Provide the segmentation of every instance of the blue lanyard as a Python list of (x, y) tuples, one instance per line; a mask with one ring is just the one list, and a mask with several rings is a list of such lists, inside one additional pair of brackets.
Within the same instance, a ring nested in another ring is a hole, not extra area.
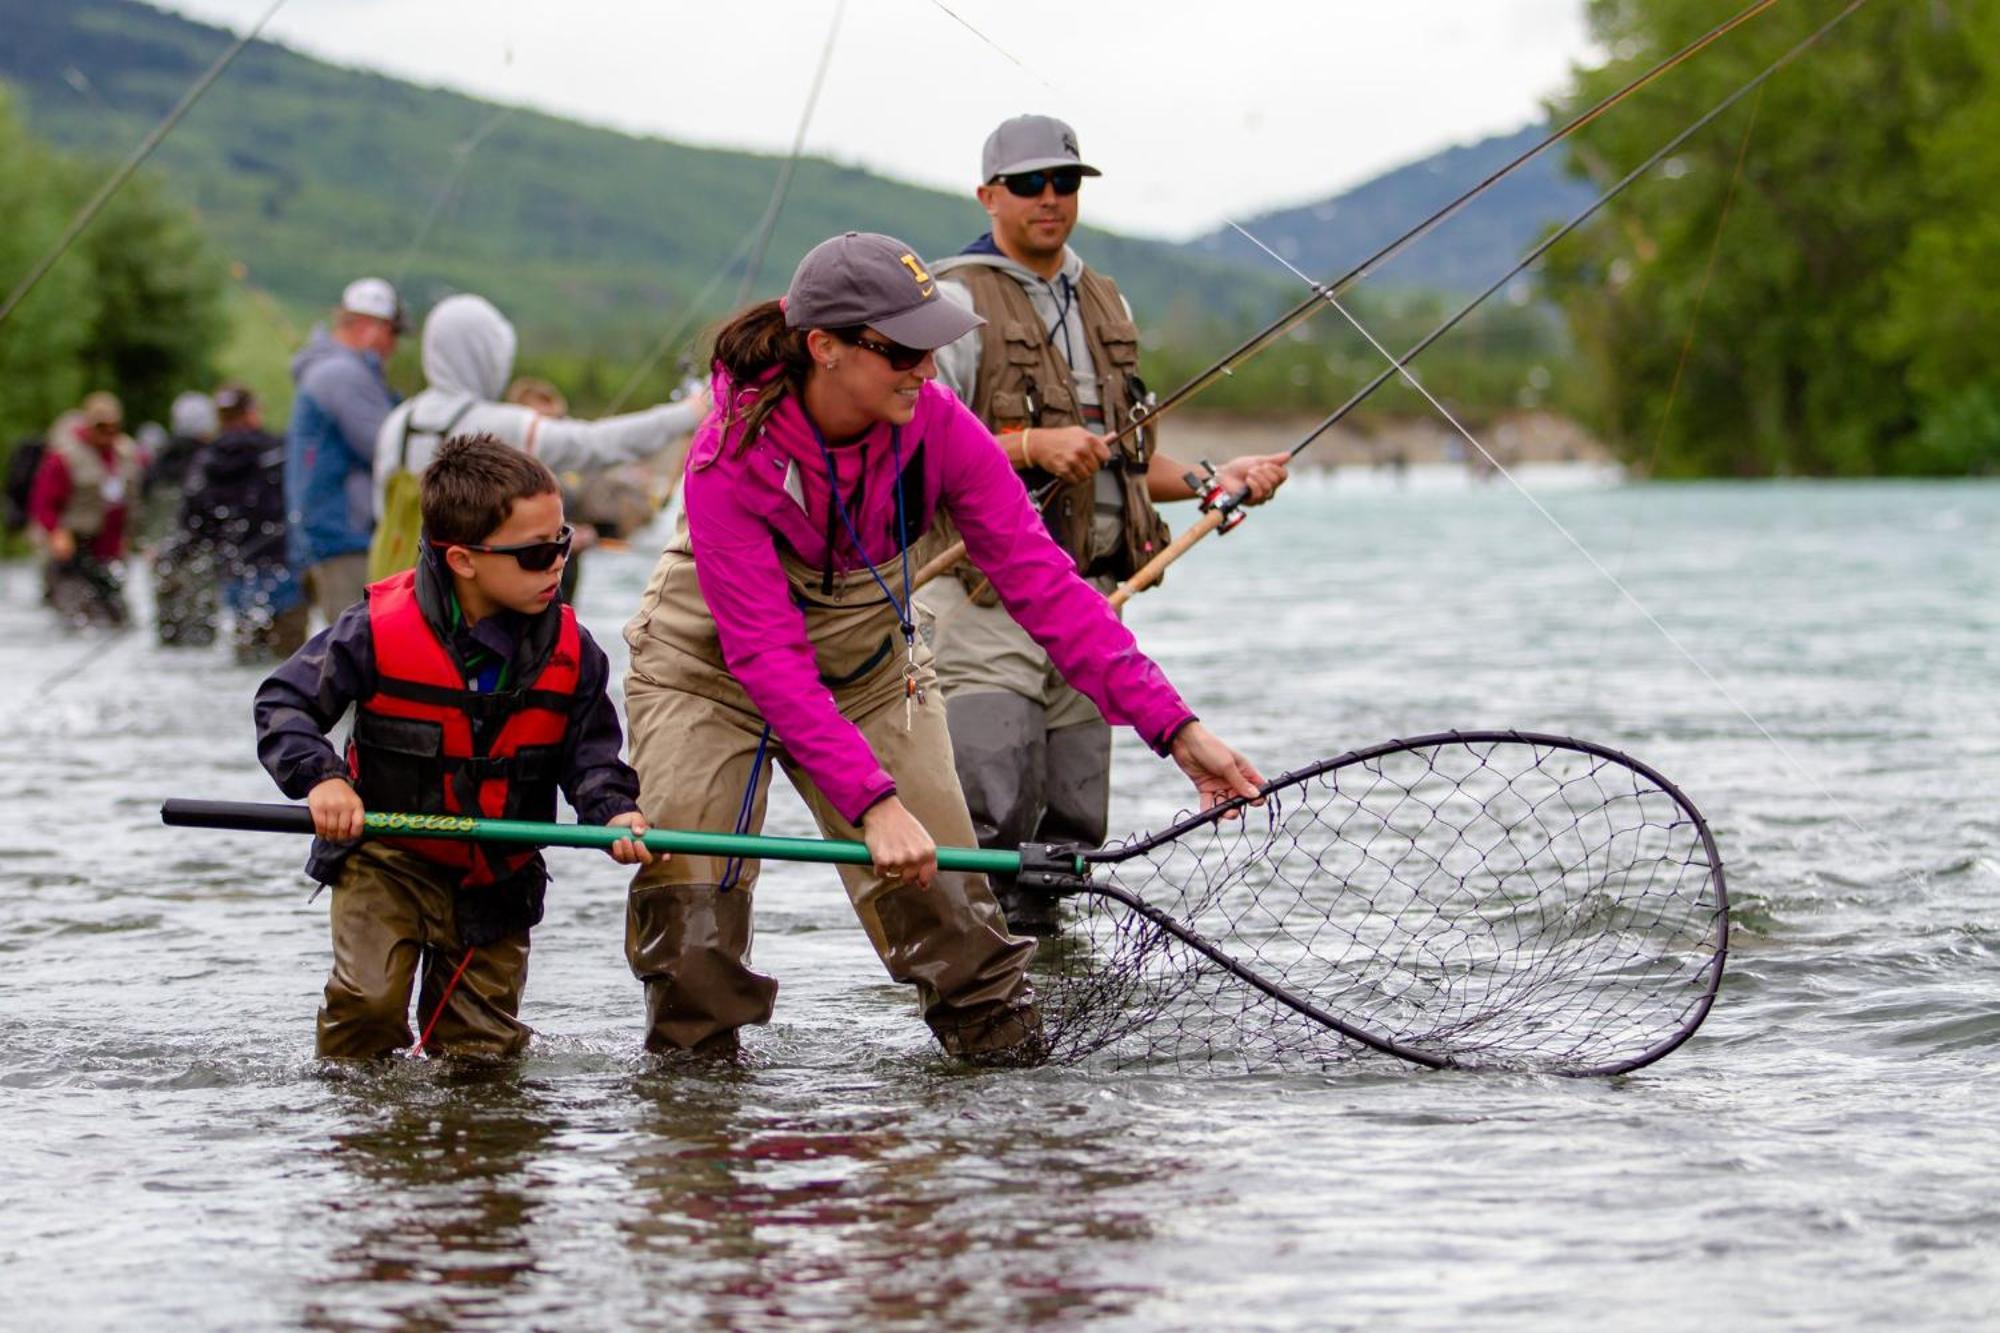
[[(896, 610), (908, 653), (913, 654), (915, 629), (911, 613), (911, 578), (908, 535), (903, 493), (899, 427), (891, 430), (898, 544), (905, 589), (904, 599), (898, 599), (868, 556), (852, 519), (841, 499), (832, 453), (817, 425), (809, 420), (826, 466), (831, 510), (838, 513), (852, 543), (889, 604)], [(761, 733), (734, 827), (737, 835), (748, 831), (757, 786), (773, 732), (767, 722)], [(727, 860), (718, 889), (728, 893), (740, 880), (743, 864), (739, 856)], [(829, 539), (826, 565), (831, 569), (832, 543)]]
[[(911, 611), (912, 586), (900, 447), (900, 427), (892, 426), (891, 434), (897, 538), (905, 591), (903, 599), (898, 599), (868, 555), (853, 520), (841, 498), (833, 455), (819, 427), (808, 419), (825, 463), (831, 509), (838, 514), (858, 555), (891, 606), (896, 610), (906, 646), (913, 644), (915, 628)], [(827, 559), (830, 568), (832, 552), (830, 541)]]

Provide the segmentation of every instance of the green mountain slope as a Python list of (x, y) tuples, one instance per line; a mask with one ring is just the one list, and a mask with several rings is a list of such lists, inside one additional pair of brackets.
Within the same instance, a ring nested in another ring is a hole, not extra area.
[[(1348, 270), (1539, 141), (1548, 129), (1539, 125), (1439, 152), (1376, 177), (1343, 193), (1303, 205), (1257, 215), (1244, 224), (1250, 232), (1316, 278), (1327, 280)], [(1369, 277), (1369, 286), (1470, 293), (1483, 289), (1536, 243), (1545, 230), (1588, 206), (1596, 191), (1564, 174), (1560, 149), (1547, 151), (1502, 179), (1461, 212), (1396, 256)], [(1272, 262), (1248, 241), (1226, 226), (1188, 243), (1189, 250), (1206, 255)]]
[[(209, 234), (255, 283), (301, 314), (327, 306), (344, 281), (361, 272), (400, 274), (419, 308), (450, 291), (478, 290), (509, 312), (531, 338), (559, 338), (576, 350), (634, 360), (659, 329), (676, 323), (757, 226), (782, 160), (634, 137), (327, 64), (265, 42), (248, 48), (154, 156), (153, 164), (197, 205)], [(124, 0), (0, 0), (0, 76), (15, 86), (32, 129), (62, 147), (121, 157), (176, 100), (231, 39), (226, 32)], [(953, 252), (983, 228), (972, 199), (911, 186), (812, 158), (800, 163), (758, 287), (766, 294), (781, 285), (797, 255), (826, 235), (849, 228), (890, 231), (932, 255)], [(1155, 336), (1186, 345), (1211, 345), (1228, 329), (1270, 315), (1293, 299), (1282, 279), (1162, 244), (1086, 231), (1076, 243), (1095, 263), (1116, 274)], [(705, 315), (734, 303), (735, 276), (714, 285)]]

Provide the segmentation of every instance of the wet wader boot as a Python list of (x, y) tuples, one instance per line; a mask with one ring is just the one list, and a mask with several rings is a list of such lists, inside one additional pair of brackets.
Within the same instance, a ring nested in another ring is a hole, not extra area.
[[(409, 1014), (411, 990), (422, 971), (417, 1011), (418, 1031), (436, 1015), (448, 983), (465, 955), (455, 930), (453, 900), (459, 875), (405, 851), (370, 843), (350, 853), (331, 892), (331, 927), (334, 958), (318, 1017), (316, 1051), (320, 1057), (375, 1059), (409, 1047), (416, 1041)], [(427, 1049), (431, 1054), (496, 1058), (516, 1055), (526, 1047), (531, 1031), (517, 1016), (527, 972), (530, 936), (524, 931), (476, 948), (438, 1017)]]
[[(626, 633), (633, 657), (626, 692), (633, 761), (641, 776), (641, 805), (653, 825), (725, 831), (734, 828), (764, 724), (723, 662), (712, 617), (700, 595), (682, 520)], [(885, 879), (868, 867), (840, 866), (838, 872), (865, 931), (893, 980), (915, 986), (925, 1020), (947, 1052), (972, 1058), (1034, 1058), (1040, 1048), (1039, 1020), (1026, 976), (1033, 941), (1010, 937), (983, 875), (941, 872), (927, 891)], [(728, 866), (722, 858), (679, 855), (639, 871), (628, 902), (627, 959), (646, 988), (649, 1050), (693, 1050), (770, 1016), (777, 985), (749, 968), (756, 861), (744, 862), (732, 887), (721, 889)], [(896, 616), (866, 571), (838, 576), (823, 590), (821, 572), (785, 560), (825, 680), (841, 713), (858, 727), (898, 786), (901, 801), (941, 845), (970, 845), (973, 831), (952, 766), (946, 714), (925, 653), (918, 658), (924, 697), (906, 729), (903, 646)], [(768, 752), (783, 766), (829, 839), (861, 838), (774, 740)], [(762, 829), (769, 770), (758, 773), (748, 827)]]

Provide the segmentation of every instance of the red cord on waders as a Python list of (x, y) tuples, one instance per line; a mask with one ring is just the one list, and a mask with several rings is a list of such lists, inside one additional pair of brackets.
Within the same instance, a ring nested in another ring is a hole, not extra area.
[(411, 1054), (411, 1058), (417, 1058), (425, 1055), (431, 1035), (446, 1009), (450, 998), (474, 953), (474, 948), (469, 947), (451, 976), (431, 1017), (423, 1029)]

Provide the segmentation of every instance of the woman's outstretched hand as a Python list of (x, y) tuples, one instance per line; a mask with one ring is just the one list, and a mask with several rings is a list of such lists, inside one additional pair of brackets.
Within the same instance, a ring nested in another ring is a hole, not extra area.
[(937, 850), (935, 842), (922, 825), (893, 794), (869, 808), (862, 817), (861, 830), (877, 872), (888, 879), (927, 888), (937, 873)]
[(1236, 797), (1243, 797), (1258, 805), (1264, 803), (1259, 791), (1265, 780), (1249, 760), (1212, 733), (1198, 720), (1182, 728), (1172, 741), (1171, 756), (1193, 782), (1201, 798), (1200, 809), (1205, 810)]

